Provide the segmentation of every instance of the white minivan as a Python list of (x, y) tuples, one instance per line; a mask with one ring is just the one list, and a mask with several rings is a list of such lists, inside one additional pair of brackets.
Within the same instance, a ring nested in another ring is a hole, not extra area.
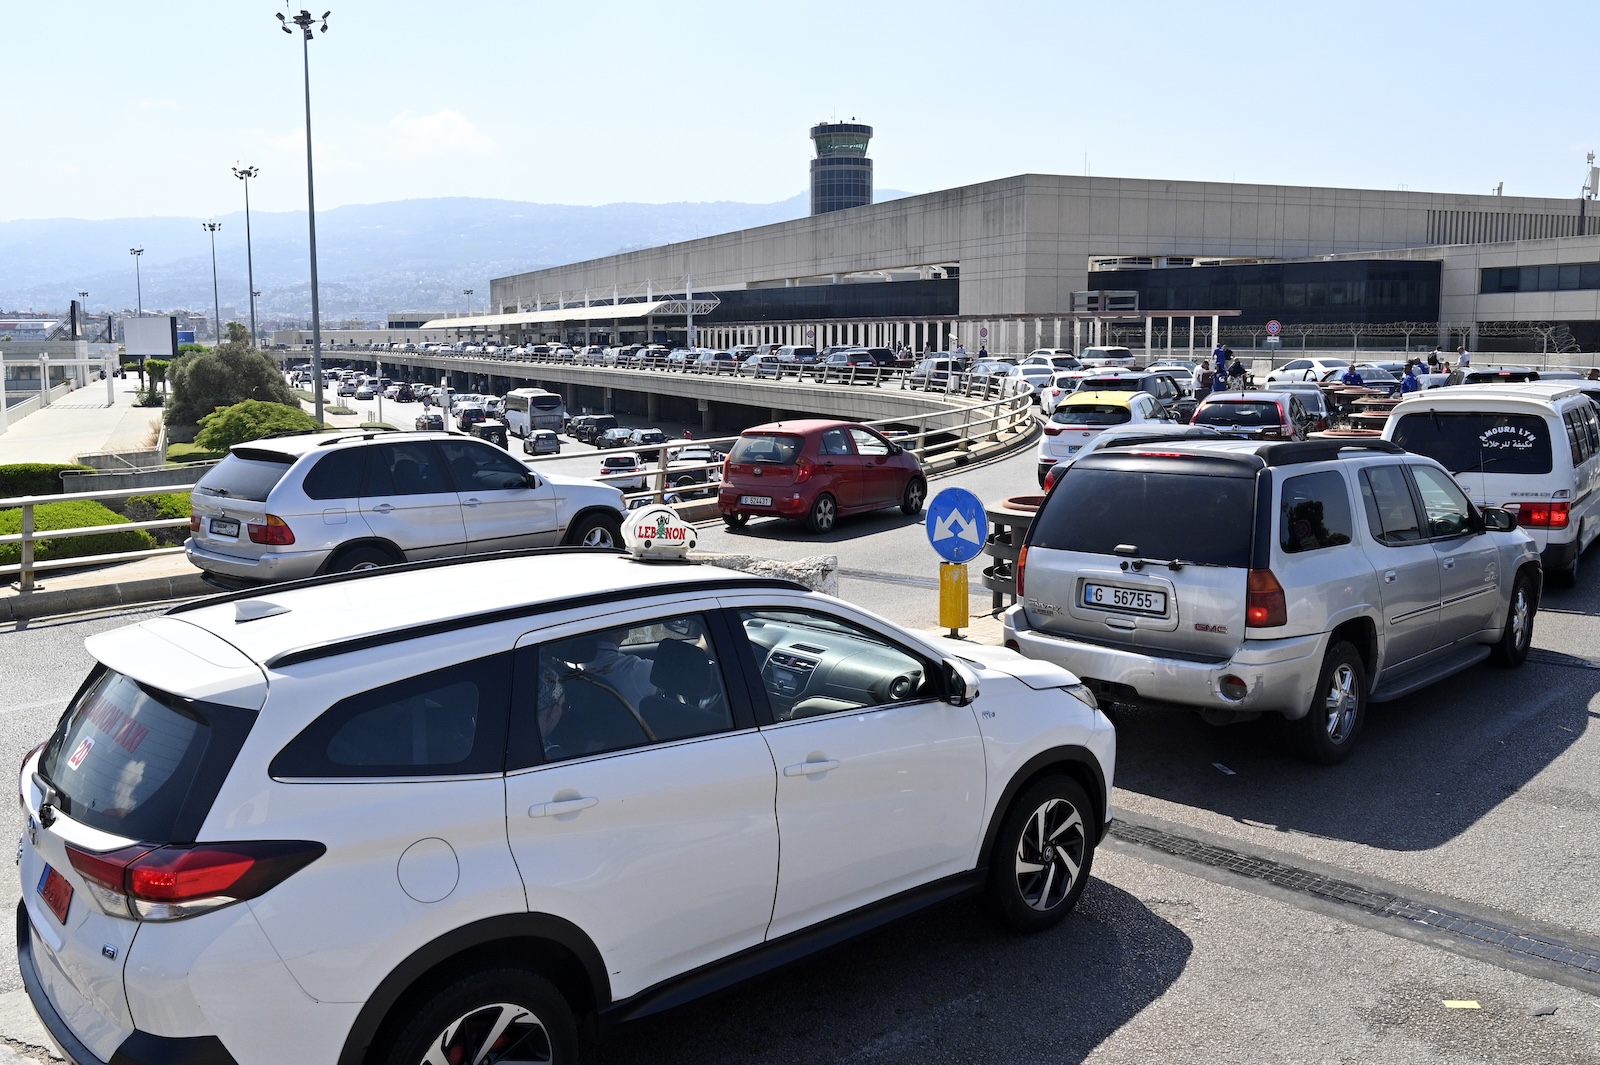
[(1476, 504), (1507, 508), (1518, 515), (1519, 523), (1537, 542), (1545, 571), (1563, 584), (1576, 583), (1581, 553), (1600, 535), (1600, 420), (1593, 405), (1572, 381), (1458, 385), (1413, 394), (1392, 411), (1382, 435), (1412, 452), (1427, 455), (1447, 467)]

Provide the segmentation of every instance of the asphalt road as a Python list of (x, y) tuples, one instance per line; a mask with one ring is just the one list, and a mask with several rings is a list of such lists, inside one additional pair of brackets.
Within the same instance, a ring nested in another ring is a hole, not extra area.
[[(1193, 1062), (1600, 1063), (1600, 978), (1461, 941), (1432, 924), (1402, 923), (1112, 837), (1102, 849), (1077, 915), (1051, 933), (1029, 938), (998, 931), (972, 902), (951, 903), (725, 995), (631, 1026), (600, 1047), (607, 1063), (860, 1062)], [(1125, 823), (1148, 825), (1549, 939), (1600, 956), (1600, 566), (1589, 566), (1579, 589), (1549, 591), (1536, 622), (1534, 655), (1518, 671), (1482, 666), (1395, 704), (1373, 708), (1357, 752), (1339, 768), (1312, 767), (1290, 757), (1270, 722), (1214, 729), (1185, 714), (1125, 713), (1118, 716), (1117, 808)], [(781, 522), (754, 522), (738, 534), (707, 525), (701, 546), (788, 559), (829, 552), (841, 559), (844, 596), (908, 625), (933, 626), (936, 564), (919, 521), (888, 513), (845, 521), (819, 540)], [(14, 766), (49, 730), (88, 666), (81, 640), (150, 611), (42, 622), (0, 633), (0, 755)], [(1025, 455), (934, 480), (933, 490), (959, 483), (987, 500), (1034, 490), (1032, 456)], [(0, 992), (14, 992), (18, 981), (7, 948), (0, 952)], [(18, 885), (0, 879), (0, 903), (15, 908)], [(5, 825), (21, 830), (19, 810), (6, 804)], [(1479, 1010), (1446, 1008), (1445, 1000), (1475, 1000)], [(16, 1039), (2, 1006), (0, 1037)]]

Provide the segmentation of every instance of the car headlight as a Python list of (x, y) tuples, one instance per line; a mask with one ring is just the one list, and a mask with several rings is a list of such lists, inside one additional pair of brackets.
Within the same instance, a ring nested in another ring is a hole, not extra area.
[(1063, 690), (1088, 705), (1091, 709), (1099, 710), (1099, 705), (1096, 696), (1084, 683), (1061, 686)]

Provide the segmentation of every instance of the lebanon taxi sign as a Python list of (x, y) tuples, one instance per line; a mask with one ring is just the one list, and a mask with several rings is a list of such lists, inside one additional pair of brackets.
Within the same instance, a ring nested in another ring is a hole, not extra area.
[(622, 531), (624, 544), (634, 558), (643, 560), (662, 559), (684, 559), (697, 542), (695, 529), (683, 520), (676, 510), (666, 505), (654, 504), (633, 512), (625, 520)]

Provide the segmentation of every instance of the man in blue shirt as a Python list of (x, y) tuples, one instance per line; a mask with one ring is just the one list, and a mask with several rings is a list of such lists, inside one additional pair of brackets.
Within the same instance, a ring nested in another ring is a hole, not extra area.
[(1364, 380), (1355, 366), (1352, 364), (1340, 378), (1341, 383), (1350, 386), (1364, 386)]
[(1420, 383), (1417, 376), (1418, 366), (1414, 361), (1408, 367), (1400, 388), (1402, 394), (1417, 392), (1420, 388)]

